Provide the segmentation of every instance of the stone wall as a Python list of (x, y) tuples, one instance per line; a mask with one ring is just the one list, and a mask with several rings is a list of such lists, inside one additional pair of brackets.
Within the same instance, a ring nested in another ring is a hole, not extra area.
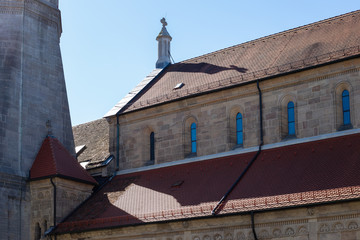
[[(30, 183), (31, 195), (31, 213), (30, 232), (31, 239), (39, 239), (34, 237), (39, 235), (44, 236), (45, 231), (54, 225), (54, 187), (49, 179), (44, 179), (42, 180), (33, 181)], [(93, 186), (91, 185), (73, 181), (59, 178), (54, 178), (53, 181), (56, 187), (56, 223), (58, 223), (74, 210), (79, 205), (87, 198), (91, 195)]]
[(29, 187), (25, 180), (28, 176), (30, 168), (43, 141), (49, 131), (59, 139), (69, 151), (75, 155), (72, 131), (61, 58), (59, 40), (61, 33), (61, 25), (60, 12), (57, 8), (57, 0), (0, 0), (0, 97), (0, 212), (1, 216), (0, 223), (1, 239), (30, 239), (30, 212)]
[[(197, 125), (197, 156), (209, 155), (231, 150), (236, 147), (235, 134), (236, 129), (234, 124), (238, 111), (243, 115), (243, 134), (244, 138), (243, 149), (259, 145), (259, 97), (256, 82), (246, 85), (216, 92), (122, 115), (119, 116), (120, 126), (120, 169), (125, 169), (143, 166), (149, 163), (150, 153), (149, 137), (151, 132), (155, 132), (155, 164), (178, 160), (191, 156), (190, 151), (190, 124), (194, 121)], [(296, 138), (304, 138), (338, 131), (342, 125), (342, 117), (341, 92), (346, 88), (350, 93), (351, 121), (353, 128), (358, 128), (360, 124), (360, 113), (356, 106), (360, 104), (360, 59), (354, 59), (259, 82), (262, 90), (263, 108), (264, 145), (288, 140), (287, 131), (287, 105), (289, 101), (293, 101), (295, 106), (295, 120)], [(116, 119), (112, 118), (110, 129), (110, 151), (116, 157)]]
[(30, 213), (30, 204), (29, 188), (26, 182), (26, 179), (12, 175), (0, 173), (0, 217), (0, 238), (3, 239), (15, 240), (26, 239), (28, 238), (29, 231)]
[[(360, 201), (354, 202), (346, 202), (334, 204), (270, 211), (266, 212), (254, 213), (254, 229), (259, 240), (351, 240), (360, 240)], [(70, 234), (58, 235), (56, 239), (104, 239), (108, 240), (135, 239), (158, 240), (254, 240), (252, 229), (250, 212), (248, 214), (209, 218), (193, 220), (170, 222), (124, 227), (104, 230)]]
[(0, 23), (2, 27), (0, 31), (0, 82), (2, 87), (0, 91), (1, 100), (0, 105), (0, 162), (1, 172), (18, 175), (26, 177), (40, 147), (49, 130), (62, 142), (69, 152), (74, 153), (74, 145), (64, 77), (59, 42), (61, 32), (60, 13), (53, 0), (51, 6), (37, 0), (25, 1), (9, 1), (0, 0)]

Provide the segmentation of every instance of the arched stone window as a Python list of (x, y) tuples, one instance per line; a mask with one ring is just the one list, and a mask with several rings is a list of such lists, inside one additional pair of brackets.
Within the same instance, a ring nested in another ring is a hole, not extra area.
[(236, 105), (237, 106), (233, 106), (229, 109), (228, 122), (228, 148), (229, 150), (237, 148), (245, 146), (244, 145), (245, 134), (244, 119), (244, 109), (242, 106)]
[(40, 240), (41, 238), (41, 228), (39, 223), (36, 223), (35, 226), (34, 236), (35, 234), (34, 239), (36, 240)]
[(342, 93), (342, 103), (343, 121), (343, 125), (349, 125), (351, 124), (350, 115), (350, 107), (349, 92), (348, 90), (344, 90)]
[(141, 142), (142, 147), (141, 148), (141, 155), (144, 162), (142, 163), (145, 165), (151, 165), (155, 164), (155, 158), (156, 154), (155, 150), (155, 143), (156, 141), (155, 136), (155, 132), (153, 128), (149, 126), (145, 126), (143, 129), (142, 137)]
[(296, 121), (297, 118), (296, 101), (295, 97), (291, 95), (287, 95), (282, 98), (280, 102), (281, 116), (280, 127), (281, 139), (285, 140), (290, 139), (296, 137), (297, 122)]
[(196, 123), (192, 123), (191, 126), (190, 132), (191, 138), (191, 152), (192, 154), (196, 154), (197, 152), (197, 146), (196, 131)]
[(288, 131), (288, 136), (295, 136), (295, 117), (294, 104), (291, 100), (287, 105), (287, 113)]
[(243, 120), (242, 115), (241, 113), (237, 113), (236, 118), (236, 145), (238, 146), (242, 146), (243, 144)]
[(185, 118), (184, 125), (184, 136), (183, 140), (184, 144), (184, 157), (192, 157), (197, 156), (198, 150), (198, 124), (196, 119), (192, 116)]
[(154, 162), (155, 160), (155, 136), (154, 132), (151, 132), (150, 135), (150, 162)]
[(354, 119), (352, 115), (354, 107), (352, 103), (352, 93), (351, 95), (352, 90), (351, 85), (347, 82), (342, 82), (337, 85), (337, 86), (335, 90), (335, 110), (336, 116), (335, 120), (336, 126), (335, 126), (337, 130), (345, 130), (350, 129), (354, 126), (352, 126), (353, 122)]

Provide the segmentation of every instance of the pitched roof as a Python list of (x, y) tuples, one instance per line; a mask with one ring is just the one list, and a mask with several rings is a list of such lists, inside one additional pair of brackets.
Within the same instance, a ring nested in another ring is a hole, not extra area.
[[(124, 105), (109, 112), (106, 116), (110, 116), (119, 113), (132, 111), (195, 95), (251, 82), (257, 79), (262, 79), (293, 72), (355, 56), (360, 56), (360, 10), (349, 13), (311, 24), (289, 30), (238, 45), (224, 49), (174, 64), (170, 65), (159, 74), (148, 86), (150, 86)], [(184, 83), (183, 88), (175, 90), (174, 87), (180, 83)]]
[(101, 166), (108, 159), (110, 155), (109, 148), (109, 125), (105, 119), (99, 119), (94, 121), (78, 125), (73, 127), (73, 132), (74, 136), (75, 146), (81, 146), (85, 145), (84, 150), (77, 156), (78, 162), (89, 162), (86, 167), (88, 169), (97, 167)]
[[(95, 229), (173, 220), (188, 219), (199, 217), (210, 217), (213, 208), (239, 176), (256, 152), (249, 152), (241, 154), (143, 171), (119, 175), (115, 177), (64, 222), (59, 225), (56, 231), (60, 232), (83, 231)], [(264, 210), (331, 202), (339, 200), (360, 199), (360, 166), (359, 162), (360, 154), (358, 147), (360, 143), (360, 133), (354, 134), (263, 150), (249, 170), (228, 197), (220, 209), (218, 215), (247, 212), (255, 210)]]
[(30, 180), (34, 180), (57, 176), (67, 178), (96, 185), (97, 183), (80, 165), (77, 161), (55, 137), (47, 136), (43, 142), (42, 145), (30, 170)]

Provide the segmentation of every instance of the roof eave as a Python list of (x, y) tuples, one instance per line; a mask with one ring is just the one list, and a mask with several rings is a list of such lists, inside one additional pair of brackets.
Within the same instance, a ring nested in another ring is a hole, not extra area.
[(334, 204), (358, 201), (360, 200), (359, 196), (357, 198), (337, 200), (333, 201), (321, 202), (305, 204), (289, 206), (277, 207), (265, 209), (254, 210), (250, 210), (242, 212), (225, 213), (221, 214), (203, 216), (195, 217), (184, 218), (164, 220), (160, 221), (134, 223), (115, 226), (102, 227), (89, 229), (76, 230), (72, 231), (56, 232), (56, 228), (48, 235), (54, 235), (74, 233), (87, 232), (102, 230), (117, 229), (115, 228), (138, 226), (152, 224), (157, 224), (173, 222), (177, 222), (187, 220), (197, 220), (215, 218), (220, 218), (232, 216), (243, 215), (248, 215), (252, 213), (261, 213), (273, 211), (279, 211), (288, 209), (292, 209), (308, 207), (313, 207), (317, 206)]

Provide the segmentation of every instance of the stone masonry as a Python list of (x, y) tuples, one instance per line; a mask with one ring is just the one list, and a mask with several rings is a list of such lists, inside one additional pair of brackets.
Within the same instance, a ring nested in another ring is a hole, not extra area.
[[(132, 112), (119, 116), (120, 128), (120, 169), (127, 169), (146, 165), (149, 159), (149, 146), (148, 139), (151, 132), (155, 132), (155, 163), (161, 163), (185, 159), (189, 154), (189, 130), (188, 119), (197, 123), (198, 152), (196, 156), (201, 156), (229, 151), (236, 147), (234, 134), (236, 113), (240, 112), (243, 116), (244, 140), (243, 148), (253, 147), (259, 145), (259, 101), (256, 83), (246, 85), (178, 101), (138, 111)], [(291, 100), (295, 105), (296, 138), (302, 138), (335, 132), (341, 129), (342, 122), (341, 101), (341, 91), (347, 89), (350, 93), (351, 122), (353, 128), (359, 128), (360, 113), (357, 108), (360, 103), (360, 90), (359, 79), (360, 61), (353, 59), (338, 63), (284, 76), (278, 77), (260, 82), (260, 87), (262, 91), (263, 107), (264, 144), (269, 144), (287, 140), (287, 119), (286, 105)], [(110, 150), (115, 156), (116, 152), (116, 117), (110, 120)]]
[(30, 220), (29, 199), (29, 186), (25, 183), (30, 168), (45, 136), (50, 133), (57, 137), (70, 152), (74, 154), (74, 148), (72, 131), (59, 44), (61, 29), (60, 13), (57, 0), (0, 0), (0, 80), (1, 84), (0, 93), (1, 97), (0, 106), (0, 212), (0, 233), (3, 239), (29, 239), (29, 224)]
[[(355, 240), (360, 239), (360, 216), (358, 210), (360, 206), (358, 202), (349, 202), (351, 203), (333, 204), (274, 211), (254, 213), (254, 228), (258, 239), (277, 240)], [(229, 216), (218, 218), (207, 218), (183, 221), (175, 221), (164, 223), (158, 223), (104, 230), (58, 235), (56, 239), (102, 239), (111, 240), (132, 239), (163, 240), (254, 240), (254, 237), (251, 222), (251, 213), (248, 214)]]

